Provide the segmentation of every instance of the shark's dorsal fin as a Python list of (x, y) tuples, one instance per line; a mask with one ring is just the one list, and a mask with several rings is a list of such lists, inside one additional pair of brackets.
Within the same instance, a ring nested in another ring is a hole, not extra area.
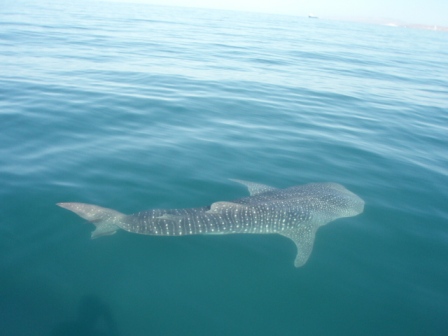
[(248, 189), (249, 192), (251, 196), (257, 195), (262, 193), (278, 189), (276, 188), (262, 184), (236, 179), (229, 179), (232, 181), (245, 185)]
[(300, 227), (285, 231), (280, 232), (278, 233), (292, 240), (296, 245), (297, 249), (297, 253), (296, 258), (294, 263), (295, 267), (300, 267), (304, 265), (308, 259), (312, 251), (315, 238), (315, 234), (317, 229), (314, 225), (301, 225)]
[(247, 205), (237, 203), (222, 201), (220, 202), (216, 202), (212, 204), (211, 203), (210, 209), (205, 213), (222, 213), (223, 211), (230, 210), (241, 210), (249, 208)]

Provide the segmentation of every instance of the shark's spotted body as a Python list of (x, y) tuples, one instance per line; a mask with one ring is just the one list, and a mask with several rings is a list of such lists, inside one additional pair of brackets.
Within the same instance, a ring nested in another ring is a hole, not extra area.
[(93, 205), (81, 203), (57, 203), (62, 207), (72, 211), (96, 225), (96, 229), (92, 234), (92, 238), (115, 233), (120, 228), (130, 232), (149, 235), (174, 236), (200, 234), (215, 234), (252, 233), (256, 234), (277, 233), (287, 237), (294, 241), (298, 249), (295, 263), (296, 267), (302, 266), (307, 260), (312, 250), (316, 229), (338, 218), (355, 216), (363, 212), (364, 206), (364, 201), (341, 185), (334, 183), (315, 183), (283, 189), (279, 189), (255, 183), (238, 180), (233, 180), (247, 186), (251, 196), (228, 202), (217, 202), (205, 207), (186, 209), (155, 209), (141, 212), (130, 215), (126, 215), (113, 210)]

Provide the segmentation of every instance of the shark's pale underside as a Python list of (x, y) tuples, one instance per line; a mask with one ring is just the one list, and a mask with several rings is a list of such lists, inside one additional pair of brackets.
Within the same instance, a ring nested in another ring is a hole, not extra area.
[(119, 229), (146, 235), (174, 236), (200, 234), (234, 234), (238, 233), (267, 234), (277, 233), (291, 239), (297, 245), (296, 268), (304, 265), (311, 253), (317, 228), (339, 218), (355, 216), (363, 212), (365, 201), (338, 183), (314, 183), (282, 189), (275, 188), (261, 184), (238, 180), (232, 180), (247, 185), (251, 196), (231, 201), (216, 202), (206, 207), (183, 209), (155, 209), (128, 215), (123, 214), (114, 210), (84, 203), (58, 203), (57, 205), (72, 211), (95, 225), (96, 229), (92, 233), (92, 238), (113, 234)]

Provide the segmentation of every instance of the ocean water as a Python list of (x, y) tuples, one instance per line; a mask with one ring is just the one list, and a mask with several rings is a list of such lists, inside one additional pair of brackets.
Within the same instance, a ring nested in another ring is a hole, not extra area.
[[(5, 335), (448, 335), (448, 34), (440, 32), (262, 14), (101, 2), (34, 2), (2, 1), (0, 12), (0, 332)], [(92, 224), (54, 205), (58, 202), (86, 202), (130, 213), (152, 208), (176, 208), (195, 207), (246, 196), (248, 191), (228, 178), (237, 178), (279, 187), (330, 181), (340, 183), (366, 200), (365, 212), (357, 217), (341, 219), (319, 229), (311, 258), (303, 268), (294, 268), (295, 245), (280, 235), (226, 235), (175, 237), (152, 237), (123, 232), (91, 241)]]

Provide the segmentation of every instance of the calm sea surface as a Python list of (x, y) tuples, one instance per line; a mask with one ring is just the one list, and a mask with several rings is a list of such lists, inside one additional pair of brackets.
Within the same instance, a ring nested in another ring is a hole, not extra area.
[[(0, 6), (0, 330), (2, 335), (412, 335), (448, 335), (448, 33), (272, 15), (98, 2), (43, 2), (3, 1)], [(295, 245), (280, 235), (225, 235), (177, 237), (153, 237), (120, 232), (113, 236), (90, 241), (91, 224), (54, 204), (58, 202), (82, 202), (102, 205), (128, 214), (146, 209), (195, 207), (246, 196), (248, 191), (228, 178), (237, 178), (279, 187), (326, 181), (341, 183), (367, 202), (363, 215), (337, 220), (318, 231), (313, 252), (306, 266), (294, 269)]]

